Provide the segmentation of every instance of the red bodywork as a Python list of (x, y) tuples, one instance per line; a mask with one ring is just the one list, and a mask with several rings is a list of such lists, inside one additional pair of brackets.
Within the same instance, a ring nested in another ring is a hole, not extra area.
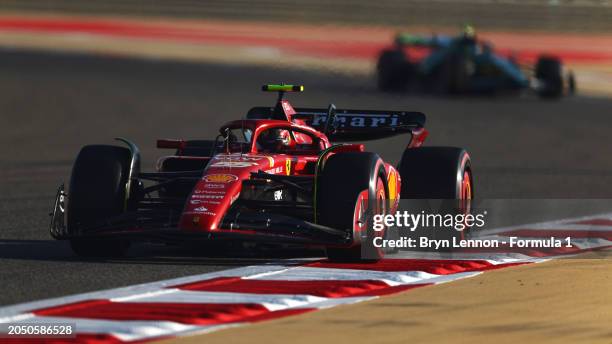
[[(54, 238), (88, 240), (97, 237), (122, 237), (127, 240), (152, 240), (164, 242), (207, 241), (213, 239), (290, 244), (331, 248), (356, 248), (369, 233), (363, 230), (371, 220), (369, 215), (396, 212), (400, 198), (401, 178), (396, 168), (375, 154), (365, 152), (365, 146), (360, 143), (331, 144), (331, 142), (354, 142), (379, 139), (402, 134), (411, 135), (405, 149), (420, 147), (427, 136), (424, 113), (411, 111), (365, 110), (337, 109), (332, 103), (326, 108), (293, 108), (282, 96), (284, 92), (282, 87), (275, 107), (255, 107), (249, 110), (245, 119), (228, 122), (220, 128), (220, 133), (215, 140), (158, 140), (157, 147), (176, 149), (176, 153), (159, 159), (156, 172), (140, 172), (140, 151), (134, 143), (122, 138), (117, 139), (127, 145), (131, 158), (120, 178), (125, 178), (125, 191), (121, 191), (122, 213), (113, 213), (101, 220), (66, 223), (66, 195), (63, 184), (59, 187), (53, 211), (50, 232)], [(354, 165), (368, 170), (354, 175), (344, 164), (325, 169), (329, 158), (336, 153), (361, 152), (365, 154), (337, 156), (333, 161), (341, 161), (342, 157), (359, 158), (369, 165)], [(333, 200), (333, 204), (324, 204), (335, 196), (344, 197), (346, 201)], [(334, 215), (342, 216), (341, 223), (329, 221)], [(341, 205), (341, 215), (334, 212), (337, 202)]]
[[(162, 157), (157, 165), (161, 167), (166, 159), (199, 159), (207, 162), (203, 176), (196, 184), (186, 202), (179, 224), (179, 230), (183, 232), (253, 234), (255, 232), (244, 229), (220, 228), (224, 216), (232, 204), (240, 195), (243, 180), (250, 179), (251, 173), (260, 171), (271, 174), (297, 176), (312, 175), (311, 168), (318, 160), (321, 152), (331, 147), (330, 140), (322, 133), (307, 125), (299, 119), (289, 120), (248, 119), (229, 122), (221, 127), (221, 132), (227, 129), (250, 129), (253, 134), (248, 147), (228, 147), (226, 151), (210, 158), (175, 155)], [(293, 144), (275, 152), (261, 152), (256, 144), (261, 133), (269, 129), (278, 129), (291, 131), (295, 134), (292, 139)], [(400, 198), (401, 178), (395, 167), (388, 163), (384, 163), (389, 193), (386, 197), (393, 200), (392, 208), (396, 208)], [(423, 127), (414, 131), (408, 146), (410, 148), (421, 146), (428, 133)], [(365, 151), (364, 144), (345, 144), (334, 148), (330, 154), (351, 151)], [(158, 140), (158, 148), (182, 148), (185, 141), (167, 140)], [(287, 118), (291, 119), (295, 112), (289, 103), (283, 99), (282, 105)], [(309, 142), (311, 147), (303, 148), (295, 147)]]

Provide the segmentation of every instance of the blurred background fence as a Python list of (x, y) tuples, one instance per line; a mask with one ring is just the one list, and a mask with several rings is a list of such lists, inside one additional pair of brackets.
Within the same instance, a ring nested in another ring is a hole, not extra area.
[(176, 17), (189, 18), (244, 19), (283, 22), (296, 22), (381, 25), (386, 26), (412, 26), (455, 27), (468, 22), (485, 29), (498, 29), (582, 32), (612, 32), (612, 1), (606, 0), (298, 0), (262, 0), (258, 1), (242, 0), (0, 0), (0, 10), (90, 14)]

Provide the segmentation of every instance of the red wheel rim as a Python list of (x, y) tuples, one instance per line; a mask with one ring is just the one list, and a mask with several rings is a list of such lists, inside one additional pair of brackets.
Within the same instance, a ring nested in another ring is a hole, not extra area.
[[(471, 175), (469, 171), (465, 169), (461, 182), (459, 200), (460, 198), (460, 209), (462, 214), (466, 215), (471, 212), (471, 201), (473, 197), (471, 181)], [(461, 240), (465, 239), (465, 231), (470, 229), (466, 227), (465, 229), (460, 232), (460, 238)]]
[[(376, 193), (376, 203), (374, 211), (374, 215), (382, 214), (386, 214), (387, 208), (387, 202), (384, 184), (383, 180), (379, 177), (377, 180)], [(383, 230), (374, 232), (374, 236), (372, 238), (368, 238), (368, 240), (372, 240), (376, 237), (385, 238), (386, 234), (386, 226)], [(377, 257), (383, 257), (383, 253), (382, 248), (376, 248), (377, 254), (376, 252)]]
[[(369, 208), (369, 194), (368, 190), (364, 190), (358, 195), (355, 207), (353, 225), (354, 238), (361, 237), (362, 232), (368, 230), (368, 227), (372, 225), (372, 218), (366, 218), (366, 213)], [(386, 214), (387, 208), (387, 200), (383, 179), (378, 177), (375, 195), (376, 199), (373, 205), (373, 215), (382, 214)], [(367, 236), (367, 240), (373, 240), (375, 236), (384, 238), (386, 232), (386, 228), (380, 231), (374, 231), (374, 237)], [(382, 251), (380, 248), (376, 248), (380, 257), (382, 255)]]
[(463, 200), (471, 200), (472, 198), (472, 194), (471, 177), (469, 171), (464, 171), (464, 172), (461, 184), (461, 190), (460, 199)]

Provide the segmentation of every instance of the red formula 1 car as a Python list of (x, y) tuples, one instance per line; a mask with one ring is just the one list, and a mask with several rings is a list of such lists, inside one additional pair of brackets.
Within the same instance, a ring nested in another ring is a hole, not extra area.
[[(128, 146), (89, 145), (82, 148), (74, 163), (68, 193), (60, 186), (52, 214), (50, 233), (56, 239), (69, 240), (74, 251), (80, 256), (110, 256), (123, 254), (134, 240), (199, 243), (225, 241), (324, 247), (330, 259), (343, 260), (378, 259), (385, 253), (371, 244), (373, 237), (385, 235), (385, 231), (373, 231), (370, 224), (374, 215), (394, 212), (401, 197), (408, 198), (472, 199), (473, 183), (469, 157), (464, 149), (449, 147), (421, 147), (427, 135), (424, 114), (418, 112), (354, 110), (337, 110), (333, 104), (326, 109), (293, 108), (283, 97), (285, 92), (303, 90), (302, 86), (280, 85), (264, 85), (263, 90), (280, 92), (275, 107), (256, 107), (251, 109), (244, 119), (229, 122), (222, 126), (216, 140), (158, 140), (157, 147), (176, 150), (175, 154), (160, 158), (155, 172), (141, 172), (139, 148), (128, 140), (120, 139)], [(398, 168), (382, 160), (376, 153), (367, 152), (363, 144), (335, 142), (378, 139), (405, 133), (410, 137)]]

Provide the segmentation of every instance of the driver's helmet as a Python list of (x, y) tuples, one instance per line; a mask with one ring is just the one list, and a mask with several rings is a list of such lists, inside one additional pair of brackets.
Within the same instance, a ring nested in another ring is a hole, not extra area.
[(466, 24), (464, 25), (463, 25), (461, 34), (462, 38), (466, 39), (475, 40), (476, 38), (476, 32), (475, 28), (471, 25), (470, 24)]
[(288, 130), (282, 129), (270, 129), (261, 133), (257, 141), (258, 150), (262, 151), (273, 152), (282, 150), (290, 145), (291, 139)]

